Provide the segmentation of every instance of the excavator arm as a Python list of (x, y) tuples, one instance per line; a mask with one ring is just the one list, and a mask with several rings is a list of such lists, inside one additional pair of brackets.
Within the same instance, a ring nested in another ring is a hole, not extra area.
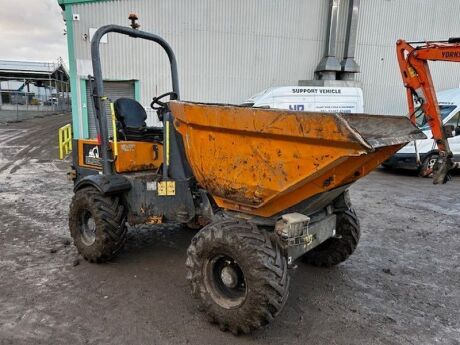
[(398, 60), (403, 81), (407, 94), (407, 99), (411, 121), (415, 124), (415, 102), (420, 103), (423, 112), (430, 127), (439, 152), (439, 158), (434, 168), (433, 179), (433, 183), (437, 184), (446, 182), (448, 178), (448, 174), (451, 169), (455, 168), (458, 164), (453, 162), (453, 156), (447, 140), (449, 136), (442, 122), (442, 119), (428, 63), (428, 61), (443, 61), (460, 62), (460, 38), (450, 38), (449, 40), (432, 42), (409, 42), (402, 40), (398, 40), (396, 44)]

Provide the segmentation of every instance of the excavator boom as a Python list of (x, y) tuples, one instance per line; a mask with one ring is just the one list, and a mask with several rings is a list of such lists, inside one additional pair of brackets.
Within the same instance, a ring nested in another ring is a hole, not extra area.
[(450, 38), (449, 40), (432, 42), (409, 42), (402, 40), (398, 40), (396, 44), (398, 61), (404, 85), (406, 87), (407, 99), (411, 121), (415, 124), (415, 102), (419, 103), (433, 134), (433, 138), (437, 145), (439, 153), (439, 157), (434, 169), (433, 180), (434, 184), (445, 183), (448, 179), (448, 174), (451, 169), (455, 168), (458, 164), (453, 161), (453, 156), (449, 146), (448, 139), (451, 136), (443, 125), (440, 111), (428, 63), (428, 61), (441, 61), (460, 62), (460, 38)]

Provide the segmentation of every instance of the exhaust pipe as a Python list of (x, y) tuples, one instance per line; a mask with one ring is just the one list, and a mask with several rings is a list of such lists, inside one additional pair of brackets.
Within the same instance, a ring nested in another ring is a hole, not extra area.
[(343, 59), (341, 62), (341, 67), (340, 80), (353, 80), (355, 74), (360, 72), (360, 68), (354, 59), (355, 55), (357, 39), (357, 31), (359, 12), (360, 4), (360, 0), (349, 0), (348, 16), (347, 21), (347, 26), (345, 44)]
[(328, 19), (328, 33), (326, 39), (326, 48), (324, 56), (316, 68), (315, 73), (318, 79), (323, 80), (337, 80), (337, 72), (341, 72), (341, 67), (336, 55), (337, 32), (338, 28), (338, 18), (339, 14), (340, 0), (330, 0), (329, 14)]

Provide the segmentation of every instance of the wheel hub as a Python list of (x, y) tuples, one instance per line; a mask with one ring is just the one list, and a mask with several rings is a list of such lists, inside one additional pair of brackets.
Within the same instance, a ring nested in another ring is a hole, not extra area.
[(81, 213), (80, 224), (81, 239), (84, 244), (88, 246), (92, 245), (96, 240), (96, 225), (95, 220), (91, 213), (87, 210)]
[(222, 307), (228, 309), (236, 308), (243, 304), (243, 303), (246, 298), (247, 290), (245, 278), (242, 269), (231, 257), (224, 255), (218, 255), (207, 261), (205, 265), (205, 285), (213, 300)]
[(230, 288), (234, 288), (237, 286), (238, 282), (238, 278), (237, 274), (233, 268), (229, 266), (226, 266), (222, 269), (221, 274), (221, 278), (226, 287)]
[(428, 167), (431, 169), (433, 169), (436, 163), (437, 159), (436, 158), (432, 158), (429, 160)]

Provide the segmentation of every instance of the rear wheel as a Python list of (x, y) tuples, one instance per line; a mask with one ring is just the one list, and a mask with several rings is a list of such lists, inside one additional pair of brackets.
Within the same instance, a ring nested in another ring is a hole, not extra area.
[(233, 334), (248, 333), (269, 323), (281, 311), (288, 297), (289, 278), (287, 270), (287, 261), (276, 244), (265, 231), (259, 229), (254, 225), (240, 220), (224, 220), (207, 225), (194, 237), (188, 250), (187, 265), (187, 278), (190, 283), (193, 296), (199, 301), (199, 310), (205, 312), (211, 322), (217, 323), (222, 330), (230, 330)]
[(336, 265), (346, 260), (355, 250), (358, 244), (360, 236), (360, 225), (356, 213), (352, 208), (348, 210), (337, 214), (336, 232), (336, 236), (325, 241), (317, 247), (306, 253), (303, 257), (303, 261), (314, 266), (329, 267)]
[(434, 168), (439, 157), (440, 156), (436, 153), (432, 153), (425, 158), (422, 164), (419, 172), (419, 176), (424, 177), (431, 177), (433, 173)]
[(189, 229), (194, 230), (199, 230), (203, 228), (205, 226), (201, 224), (198, 218), (199, 217), (194, 217), (194, 218), (186, 223), (186, 225)]
[(103, 262), (109, 260), (117, 254), (123, 246), (126, 240), (127, 229), (126, 224), (126, 212), (119, 196), (103, 196), (96, 188), (89, 187), (77, 191), (74, 196), (70, 207), (69, 224), (71, 235), (80, 254), (87, 260), (91, 262)]

